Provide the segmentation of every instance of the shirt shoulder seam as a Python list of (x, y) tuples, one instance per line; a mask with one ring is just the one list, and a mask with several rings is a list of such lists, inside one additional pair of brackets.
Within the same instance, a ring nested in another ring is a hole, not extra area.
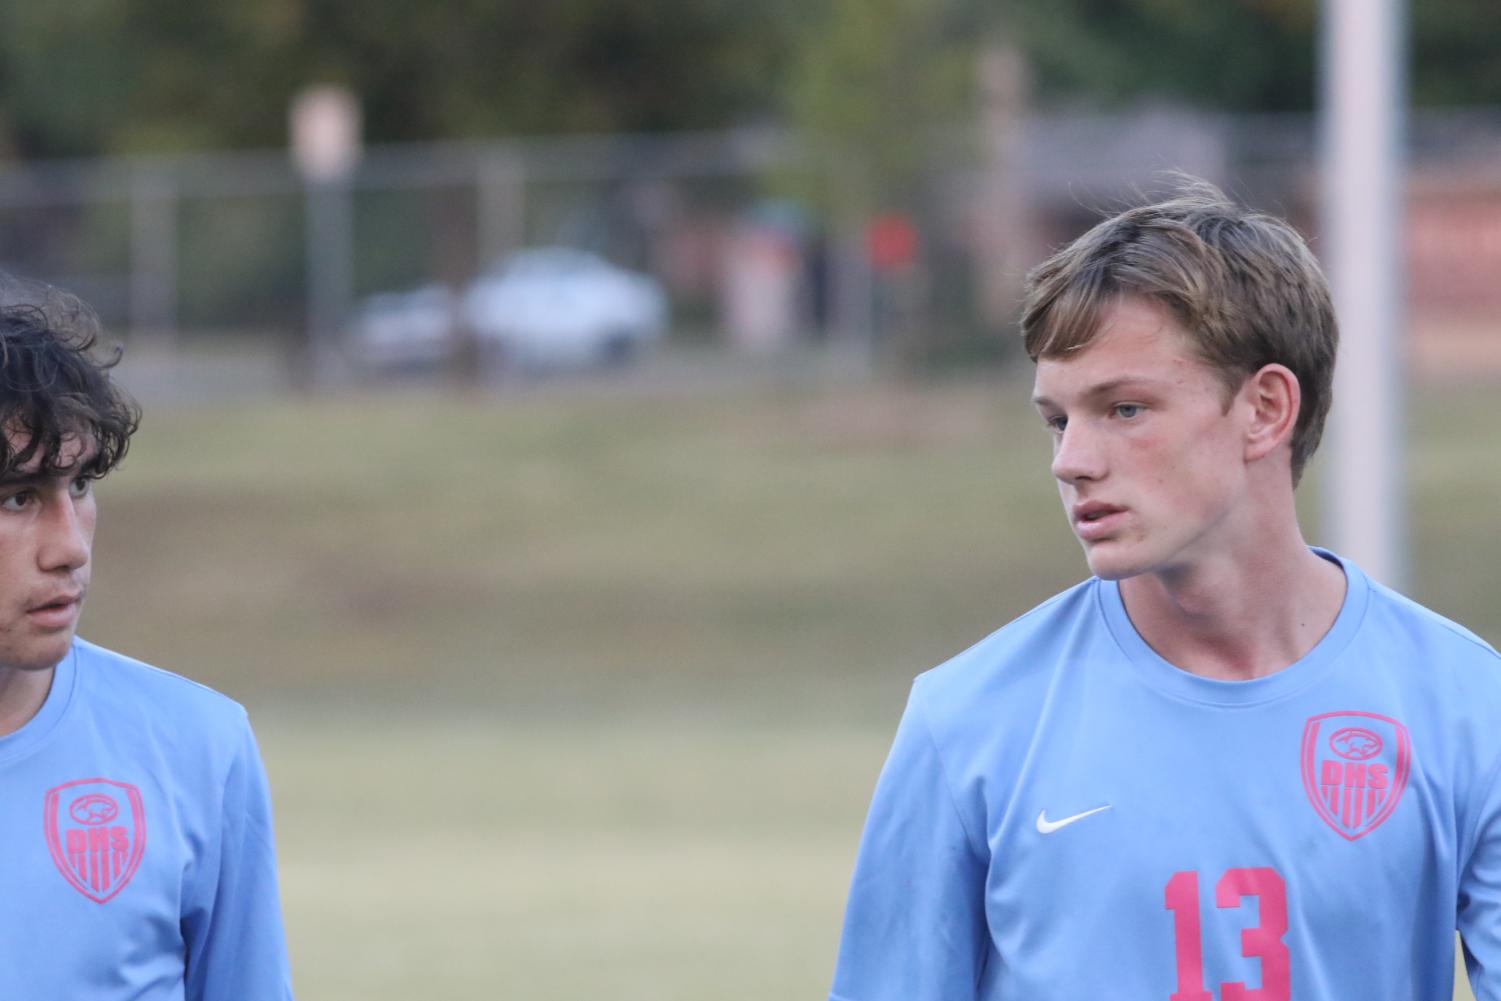
[(942, 749), (933, 730), (923, 704), (922, 685), (914, 686), (913, 697), (913, 709), (932, 749), (949, 803), (965, 836), (967, 844), (976, 861), (984, 864), (987, 860), (987, 854), (971, 829), (961, 808)]

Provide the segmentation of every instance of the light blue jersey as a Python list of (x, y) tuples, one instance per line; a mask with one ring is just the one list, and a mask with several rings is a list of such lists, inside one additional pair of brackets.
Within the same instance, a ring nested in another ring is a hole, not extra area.
[(244, 711), (235, 702), (197, 684), (78, 640), (56, 669), (50, 692), (39, 713), (17, 732), (0, 738), (0, 1000), (25, 1001), (284, 1001), (291, 994), (277, 888), (269, 799), (265, 775)]
[(1478, 1001), (1501, 1001), (1501, 659), (1476, 636), (1382, 587), (1346, 562), (1346, 599), (1331, 630), (1307, 656), (1280, 672), (1248, 682), (1215, 681), (1184, 672), (1161, 659), (1133, 629), (1115, 584), (1092, 579), (1061, 594), (917, 681), (874, 796), (852, 884), (832, 996), (850, 1001), (1074, 1001), (1451, 1001), (1454, 929), (1459, 928)]

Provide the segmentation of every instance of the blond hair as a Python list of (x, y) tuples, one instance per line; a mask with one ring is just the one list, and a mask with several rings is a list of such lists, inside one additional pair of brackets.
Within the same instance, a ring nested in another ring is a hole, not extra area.
[(1102, 312), (1121, 295), (1141, 296), (1165, 307), (1192, 339), (1201, 358), (1220, 375), (1226, 388), (1226, 402), (1250, 375), (1271, 362), (1285, 365), (1298, 378), (1302, 402), (1291, 441), (1294, 484), (1319, 443), (1330, 404), (1338, 331), (1329, 290), (1319, 265), (1302, 238), (1286, 221), (1239, 207), (1209, 182), (1180, 176), (1176, 194), (1168, 200), (1132, 208), (1103, 221), (1032, 270), (1027, 276), (1020, 330), (1030, 359), (1063, 357), (1088, 345), (1098, 333)]

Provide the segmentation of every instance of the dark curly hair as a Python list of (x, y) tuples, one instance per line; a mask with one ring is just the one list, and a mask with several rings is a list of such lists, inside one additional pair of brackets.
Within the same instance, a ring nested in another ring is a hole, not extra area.
[[(24, 475), (102, 477), (120, 462), (140, 421), (140, 409), (133, 399), (111, 380), (109, 372), (122, 354), (118, 345), (102, 359), (93, 353), (100, 337), (100, 324), (92, 310), (77, 297), (57, 289), (0, 276), (0, 431), (0, 480)], [(71, 442), (87, 441), (94, 452), (81, 466), (76, 464)]]

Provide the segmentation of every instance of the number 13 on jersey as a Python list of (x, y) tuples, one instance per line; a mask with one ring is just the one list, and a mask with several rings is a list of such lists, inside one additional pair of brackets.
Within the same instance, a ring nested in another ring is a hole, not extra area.
[[(1239, 909), (1244, 898), (1253, 896), (1259, 899), (1259, 923), (1241, 930), (1242, 956), (1260, 959), (1260, 988), (1247, 988), (1244, 981), (1221, 983), (1219, 1001), (1288, 1001), (1290, 994), (1290, 961), (1287, 946), (1282, 940), (1287, 930), (1286, 888), (1282, 877), (1271, 867), (1252, 868), (1233, 868), (1226, 870), (1215, 885), (1215, 902), (1217, 909)], [(1165, 907), (1172, 912), (1178, 988), (1168, 1001), (1215, 1001), (1204, 980), (1198, 871), (1188, 870), (1175, 872), (1165, 887)], [(1232, 915), (1211, 914), (1211, 920), (1235, 920)]]

